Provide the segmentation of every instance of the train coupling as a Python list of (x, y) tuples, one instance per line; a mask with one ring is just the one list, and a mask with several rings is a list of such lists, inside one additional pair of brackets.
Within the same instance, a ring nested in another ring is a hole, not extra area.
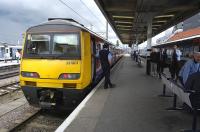
[(40, 95), (39, 102), (40, 107), (44, 109), (49, 109), (55, 107), (56, 105), (55, 92), (51, 90), (45, 90), (41, 91), (39, 95)]

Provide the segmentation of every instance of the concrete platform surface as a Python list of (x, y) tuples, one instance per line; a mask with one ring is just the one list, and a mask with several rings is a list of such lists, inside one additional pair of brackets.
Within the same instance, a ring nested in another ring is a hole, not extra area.
[(4, 61), (0, 61), (0, 67), (8, 66), (13, 65), (19, 65), (20, 64), (20, 60), (18, 64), (17, 61), (18, 60), (12, 60), (14, 61), (8, 61), (5, 63)]
[(184, 128), (191, 128), (192, 120), (192, 115), (186, 112), (182, 111), (168, 111), (164, 109), (172, 105), (172, 98), (166, 98), (158, 97), (162, 90), (162, 85), (161, 80), (152, 77), (145, 74), (145, 67), (138, 67), (136, 63), (129, 57), (124, 57), (111, 76), (112, 81), (116, 84), (116, 88), (110, 89), (103, 89), (102, 85), (86, 104), (74, 121), (73, 121), (65, 131), (66, 132), (177, 132)]

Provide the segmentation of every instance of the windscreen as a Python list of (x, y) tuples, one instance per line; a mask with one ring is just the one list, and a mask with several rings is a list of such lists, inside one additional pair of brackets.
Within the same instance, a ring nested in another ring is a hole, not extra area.
[(50, 52), (50, 36), (48, 35), (28, 35), (27, 40), (27, 54), (36, 54), (34, 55), (49, 54)]
[(27, 37), (25, 46), (24, 55), (25, 58), (52, 58), (59, 59), (59, 58), (68, 59), (66, 58), (73, 59), (80, 58), (80, 43), (79, 34), (77, 33), (56, 34), (51, 33), (53, 34), (28, 34)]
[(54, 35), (53, 40), (53, 50), (52, 54), (63, 56), (75, 56), (79, 55), (79, 39), (77, 34), (62, 34), (58, 35)]

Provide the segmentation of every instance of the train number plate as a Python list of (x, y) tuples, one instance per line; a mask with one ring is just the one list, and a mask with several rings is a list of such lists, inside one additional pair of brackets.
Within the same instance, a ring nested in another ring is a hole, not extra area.
[(67, 61), (66, 64), (69, 65), (74, 65), (78, 64), (78, 61)]

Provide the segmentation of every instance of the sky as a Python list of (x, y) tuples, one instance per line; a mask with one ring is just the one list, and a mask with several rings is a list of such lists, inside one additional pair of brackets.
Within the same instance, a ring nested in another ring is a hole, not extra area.
[[(106, 21), (100, 10), (99, 10), (94, 1), (95, 0), (61, 0), (66, 4), (64, 4), (59, 0), (0, 0), (0, 42), (8, 43), (13, 44), (22, 44), (23, 33), (30, 27), (44, 22), (48, 20), (48, 18), (72, 18), (95, 32), (105, 36), (106, 26)], [(109, 25), (109, 33), (108, 37), (109, 41), (114, 42), (115, 44), (118, 39), (111, 27)]]

